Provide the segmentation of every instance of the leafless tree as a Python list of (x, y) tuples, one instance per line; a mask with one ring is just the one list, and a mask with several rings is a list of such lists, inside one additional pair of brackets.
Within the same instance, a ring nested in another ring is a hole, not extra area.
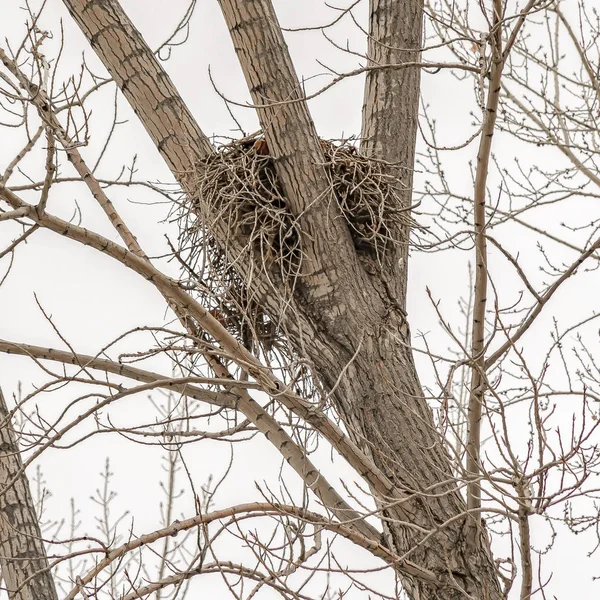
[[(544, 519), (558, 536), (581, 532), (597, 532), (598, 415), (600, 373), (591, 342), (597, 313), (573, 305), (552, 322), (550, 306), (576, 275), (589, 287), (600, 258), (598, 219), (587, 203), (599, 200), (599, 24), (595, 9), (572, 0), (370, 1), (365, 21), (360, 0), (332, 10), (330, 22), (288, 29), (286, 36), (320, 31), (336, 50), (360, 63), (353, 71), (333, 71), (325, 85), (299, 79), (271, 0), (219, 0), (261, 130), (220, 142), (205, 136), (162, 64), (193, 25), (195, 0), (172, 37), (154, 53), (116, 0), (62, 0), (106, 71), (98, 75), (87, 57), (78, 74), (64, 73), (61, 61), (70, 41), (45, 29), (44, 8), (25, 4), (26, 36), (0, 46), (3, 127), (22, 145), (5, 161), (0, 182), (0, 220), (8, 236), (1, 252), (3, 284), (19, 274), (19, 252), (44, 231), (65, 238), (75, 250), (88, 246), (147, 282), (164, 299), (166, 321), (130, 329), (91, 356), (74, 347), (39, 301), (39, 310), (64, 349), (34, 345), (35, 339), (0, 340), (0, 352), (29, 358), (47, 376), (46, 382), (8, 403), (0, 395), (0, 567), (8, 599), (183, 597), (196, 581), (219, 578), (225, 591), (238, 599), (273, 593), (285, 598), (398, 597), (488, 600), (546, 597), (548, 582), (540, 560), (551, 547), (535, 551), (531, 522)], [(31, 493), (25, 472), (45, 451), (74, 448), (100, 434), (166, 450), (162, 523), (144, 534), (112, 511), (111, 467), (108, 462), (94, 502), (101, 508), (98, 537), (78, 533), (78, 512), (73, 506), (70, 527), (43, 523), (41, 500)], [(216, 507), (219, 481), (196, 482), (184, 449), (217, 440), (234, 446), (267, 440), (287, 464), (276, 490), (261, 484), (257, 501)], [(100, 136), (90, 105), (115, 85), (142, 124), (178, 185), (136, 180), (136, 164), (106, 178), (102, 164), (119, 123), (117, 112), (95, 160), (90, 141)], [(474, 262), (472, 286), (457, 318), (432, 291), (428, 297), (449, 351), (427, 336), (411, 335), (407, 306), (408, 262), (429, 254), (439, 261), (445, 252)], [(319, 138), (307, 102), (352, 76), (366, 79), (360, 137), (331, 141)], [(121, 186), (140, 186), (170, 205), (166, 251), (153, 257), (113, 197)], [(434, 108), (420, 101), (421, 78), (427, 76), (448, 99), (456, 91), (470, 106), (473, 121), (449, 144)], [(68, 184), (83, 184), (120, 239), (116, 242), (79, 206), (67, 217)], [(153, 397), (129, 422), (119, 422), (113, 410), (128, 398)], [(335, 39), (339, 23), (349, 24), (367, 41), (366, 53)], [(183, 481), (196, 510), (179, 518), (177, 481)], [(469, 184), (451, 173), (457, 161), (471, 165)], [(60, 410), (45, 411), (40, 399), (50, 393), (64, 404)], [(332, 473), (326, 451), (346, 474)], [(222, 97), (235, 119), (236, 98)], [(521, 257), (519, 243), (534, 248)], [(389, 574), (382, 587), (376, 574)]]

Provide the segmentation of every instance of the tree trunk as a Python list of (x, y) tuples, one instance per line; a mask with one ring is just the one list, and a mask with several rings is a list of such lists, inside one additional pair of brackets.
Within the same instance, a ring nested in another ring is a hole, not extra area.
[[(420, 91), (420, 68), (409, 67), (396, 69), (388, 68), (371, 70), (366, 74), (361, 137), (361, 153), (388, 162), (390, 175), (396, 179), (398, 192), (405, 208), (409, 209), (411, 202)], [(410, 0), (402, 2), (395, 0), (370, 0), (369, 13), (368, 66), (372, 67), (420, 62), (423, 21), (423, 0)], [(408, 254), (410, 230), (407, 225), (397, 232), (399, 243), (386, 265), (386, 276), (399, 304), (405, 309), (407, 284)]]
[(58, 600), (53, 578), (48, 568), (48, 563), (35, 508), (26, 474), (22, 470), (22, 462), (18, 445), (11, 423), (10, 417), (1, 389), (0, 392), (0, 490), (4, 490), (9, 483), (15, 481), (0, 497), (0, 565), (4, 582), (10, 600)]
[[(308, 360), (332, 398), (352, 438), (367, 452), (396, 486), (395, 500), (404, 498), (401, 503), (390, 507), (391, 498), (378, 497), (386, 523), (386, 543), (423, 569), (424, 578), (403, 576), (402, 582), (413, 600), (456, 599), (498, 600), (502, 597), (487, 538), (483, 530), (476, 546), (466, 548), (464, 530), (466, 505), (452, 474), (452, 464), (421, 388), (411, 354), (409, 330), (404, 309), (407, 266), (408, 228), (398, 232), (400, 247), (385, 256), (384, 269), (356, 251), (319, 164), (322, 153), (272, 7), (268, 0), (219, 0), (255, 103), (291, 211), (302, 223), (302, 247), (309, 259), (292, 292), (274, 277), (266, 284), (257, 268), (238, 262), (239, 273), (253, 272), (252, 292), (263, 301), (270, 316), (284, 328), (297, 355)], [(145, 98), (175, 95), (173, 86), (115, 0), (63, 0), (155, 141), (171, 136), (174, 147), (195, 143), (185, 137), (195, 129), (203, 136), (181, 100), (177, 99), (183, 137), (179, 143), (173, 129), (163, 126)], [(414, 68), (370, 74), (366, 82), (363, 152), (398, 164), (390, 165), (390, 176), (403, 179), (398, 185), (407, 206), (410, 198), (418, 106), (419, 70)], [(422, 11), (418, 0), (401, 1), (372, 2), (371, 28), (387, 45), (409, 44), (410, 52), (381, 50), (372, 40), (369, 52), (380, 62), (411, 60), (418, 54)], [(189, 163), (164, 144), (156, 144), (175, 175), (189, 191)], [(213, 234), (225, 248), (236, 249), (235, 233), (218, 224)], [(144, 91), (128, 82), (142, 79), (157, 89)], [(286, 303), (273, 300), (273, 287), (279, 284)], [(132, 60), (123, 67), (122, 58), (134, 54), (137, 73), (131, 70)], [(400, 27), (400, 39), (385, 36)]]
[(333, 400), (350, 435), (394, 484), (398, 496), (407, 498), (398, 505), (392, 505), (392, 498), (378, 498), (384, 517), (385, 542), (399, 555), (406, 557), (434, 576), (439, 585), (432, 585), (428, 581), (402, 576), (402, 583), (413, 600), (464, 598), (464, 590), (475, 599), (502, 599), (486, 533), (482, 531), (475, 549), (466, 546), (466, 504), (458, 488), (461, 482), (454, 478), (445, 442), (435, 427), (432, 413), (423, 394), (410, 350), (410, 336), (403, 311), (381, 293), (377, 280), (369, 286), (357, 273), (356, 279), (336, 282), (334, 288), (343, 290), (346, 309), (341, 311), (333, 296), (329, 311), (323, 313), (324, 300), (317, 312), (312, 305), (298, 303), (303, 309), (301, 322), (315, 325), (309, 335), (304, 335), (303, 350), (311, 361), (326, 390), (333, 390)]

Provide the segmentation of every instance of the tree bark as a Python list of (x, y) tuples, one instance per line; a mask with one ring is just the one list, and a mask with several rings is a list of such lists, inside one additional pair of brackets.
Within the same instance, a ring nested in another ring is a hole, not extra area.
[[(383, 68), (370, 71), (366, 74), (361, 137), (361, 153), (389, 163), (388, 172), (397, 182), (397, 188), (404, 207), (408, 210), (411, 202), (420, 91), (420, 68)], [(370, 0), (369, 15), (368, 66), (373, 67), (415, 62), (420, 62), (421, 55), (423, 20), (423, 0), (408, 0), (400, 3), (395, 0)], [(399, 243), (394, 254), (387, 263), (388, 280), (400, 305), (405, 309), (406, 299), (409, 239), (410, 231), (408, 225), (397, 232)]]
[(366, 292), (361, 282), (352, 289), (345, 283), (347, 310), (342, 318), (337, 318), (340, 308), (332, 302), (328, 314), (314, 311), (310, 305), (299, 305), (303, 311), (301, 322), (315, 324), (310, 336), (305, 334), (303, 347), (326, 390), (333, 390), (333, 400), (350, 435), (394, 484), (397, 495), (407, 498), (398, 506), (391, 505), (391, 498), (379, 497), (388, 544), (396, 554), (405, 556), (435, 577), (439, 585), (433, 586), (427, 580), (402, 575), (402, 583), (413, 600), (464, 598), (464, 590), (476, 599), (502, 599), (487, 536), (481, 531), (475, 550), (466, 545), (465, 501), (458, 489), (461, 483), (453, 475), (445, 441), (436, 429), (432, 413), (423, 394), (410, 349), (410, 337), (403, 313), (386, 298), (379, 295), (375, 284)]
[[(443, 588), (453, 588), (458, 598), (461, 588), (482, 597), (498, 592), (493, 563), (486, 549), (477, 545), (478, 556), (472, 556), (465, 546), (463, 532), (465, 503), (454, 487), (450, 460), (422, 391), (410, 351), (410, 338), (404, 312), (409, 227), (395, 233), (401, 244), (388, 255), (383, 269), (364, 268), (353, 247), (348, 246), (349, 233), (342, 230), (343, 221), (331, 212), (336, 202), (326, 202), (330, 212), (317, 210), (328, 200), (327, 185), (320, 174), (314, 128), (300, 89), (283, 36), (270, 0), (219, 0), (255, 104), (261, 105), (258, 115), (275, 158), (283, 184), (292, 172), (295, 196), (312, 201), (315, 209), (302, 225), (303, 249), (313, 240), (320, 240), (315, 260), (324, 276), (317, 281), (304, 275), (294, 294), (294, 310), (276, 317), (285, 323), (296, 351), (310, 360), (326, 389), (333, 390), (333, 399), (352, 437), (395, 484), (402, 495), (414, 496), (398, 509), (386, 513), (397, 522), (389, 523), (389, 542), (400, 555), (411, 551), (411, 559), (437, 577)], [(418, 111), (419, 71), (415, 69), (373, 71), (367, 80), (364, 111), (363, 144), (366, 154), (390, 162), (389, 175), (397, 180), (406, 208), (410, 203)], [(370, 57), (376, 66), (417, 60), (421, 44), (422, 6), (419, 1), (400, 3), (388, 1), (371, 1)], [(414, 598), (429, 597), (422, 581), (403, 576), (403, 582)], [(415, 534), (414, 525), (429, 533), (443, 526), (440, 534)], [(291, 210), (305, 210), (290, 197)], [(292, 140), (287, 150), (281, 140)]]
[(0, 563), (2, 578), (10, 600), (58, 600), (53, 578), (48, 568), (48, 563), (36, 512), (27, 477), (23, 471), (20, 450), (11, 423), (10, 415), (0, 389), (0, 489), (4, 489), (8, 482), (15, 480), (13, 485), (0, 497)]
[[(122, 9), (119, 3), (111, 0), (65, 0), (64, 4), (87, 38), (91, 46), (110, 72), (116, 83), (147, 131), (161, 155), (178, 180), (195, 170), (196, 161), (213, 152), (211, 144), (194, 119), (168, 76), (137, 30)], [(118, 65), (118, 69), (111, 69), (108, 65)]]
[(303, 285), (298, 290), (305, 301), (327, 309), (332, 294), (339, 295), (344, 291), (333, 287), (336, 272), (345, 267), (350, 257), (356, 261), (350, 234), (333, 196), (331, 185), (323, 164), (323, 152), (274, 9), (270, 1), (260, 0), (218, 0), (253, 100), (257, 108), (259, 120), (291, 213), (298, 220), (303, 256), (301, 271)]
[[(405, 311), (408, 229), (399, 232), (400, 248), (385, 256), (385, 269), (378, 269), (360, 259), (335, 203), (330, 201), (329, 185), (319, 164), (322, 153), (271, 3), (266, 0), (219, 0), (261, 121), (290, 209), (302, 224), (303, 250), (310, 259), (285, 303), (274, 301), (272, 291), (258, 275), (250, 283), (272, 318), (283, 325), (297, 354), (309, 360), (335, 404), (350, 435), (395, 484), (398, 494), (377, 498), (387, 522), (387, 542), (395, 552), (422, 567), (425, 578), (402, 575), (403, 584), (413, 600), (465, 599), (465, 592), (478, 600), (498, 600), (502, 597), (487, 538), (483, 532), (475, 549), (466, 548), (464, 530), (466, 504), (453, 478), (450, 458), (421, 388), (410, 349), (410, 337)], [(182, 144), (208, 152), (201, 133), (167, 77), (114, 0), (63, 0), (145, 125), (175, 175), (185, 185), (190, 162), (179, 152)], [(414, 68), (370, 74), (365, 92), (363, 152), (391, 162), (389, 176), (399, 178), (405, 204), (409, 205), (418, 108), (419, 73)], [(418, 54), (422, 13), (419, 1), (393, 2), (372, 2), (370, 56), (379, 62), (411, 60)], [(159, 124), (146, 98), (167, 97), (178, 110), (183, 124), (166, 132), (156, 133)], [(224, 247), (235, 247), (234, 233), (218, 225), (213, 233)], [(136, 74), (128, 74), (132, 60), (121, 63), (135, 46)], [(131, 77), (144, 81), (144, 92), (127, 82)], [(389, 506), (390, 500), (409, 495), (399, 506)], [(390, 50), (376, 44), (375, 39), (403, 50)], [(252, 271), (251, 266), (240, 264), (238, 269)], [(200, 140), (188, 139), (197, 130)], [(289, 295), (281, 281), (281, 294)], [(172, 144), (156, 142), (167, 138)]]

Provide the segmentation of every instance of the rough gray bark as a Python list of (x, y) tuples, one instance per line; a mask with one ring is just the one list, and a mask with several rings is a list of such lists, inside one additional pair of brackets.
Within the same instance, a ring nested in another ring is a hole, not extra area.
[[(388, 162), (390, 175), (397, 178), (401, 197), (405, 206), (409, 207), (411, 202), (418, 115), (420, 80), (420, 68), (383, 68), (369, 71), (366, 75), (361, 136), (361, 153)], [(372, 67), (420, 62), (423, 15), (422, 0), (399, 2), (395, 0), (370, 0), (369, 15), (368, 66)], [(409, 231), (408, 227), (397, 233), (403, 242), (386, 265), (390, 284), (400, 305), (405, 308), (406, 297)]]
[[(466, 548), (464, 533), (465, 501), (453, 487), (451, 462), (422, 392), (410, 350), (410, 338), (404, 308), (406, 281), (406, 260), (398, 267), (398, 256), (387, 257), (391, 270), (382, 270), (355, 251), (343, 220), (336, 217), (335, 203), (329, 202), (329, 188), (319, 163), (321, 152), (310, 116), (304, 103), (287, 49), (270, 2), (264, 0), (220, 1), (255, 104), (261, 105), (258, 114), (292, 212), (300, 218), (304, 235), (302, 242), (309, 261), (297, 283), (287, 311), (282, 313), (280, 303), (272, 301), (259, 276), (252, 279), (274, 320), (282, 322), (297, 353), (309, 359), (326, 389), (336, 388), (332, 397), (352, 437), (396, 485), (397, 497), (407, 496), (400, 505), (386, 508), (389, 533), (387, 543), (423, 569), (424, 578), (403, 576), (403, 583), (414, 600), (465, 598), (465, 592), (477, 599), (499, 600), (501, 594), (487, 539), (483, 532), (475, 549)], [(125, 94), (177, 178), (186, 186), (191, 161), (174, 148), (199, 143), (200, 153), (209, 151), (196, 124), (137, 32), (126, 19), (115, 0), (63, 0)], [(364, 114), (365, 153), (398, 163), (395, 168), (404, 174), (405, 198), (408, 203), (417, 119), (418, 73), (404, 68), (403, 74), (373, 75), (368, 78)], [(372, 32), (392, 45), (411, 44), (411, 58), (420, 44), (421, 11), (417, 2), (389, 2), (372, 2)], [(176, 129), (163, 126), (156, 113), (164, 107), (153, 98), (169, 97), (182, 122)], [(372, 45), (372, 55), (383, 62), (406, 60), (404, 51), (384, 51)], [(224, 230), (213, 232), (228, 249), (235, 248), (234, 233)], [(196, 142), (188, 137), (196, 130), (200, 139)], [(392, 498), (379, 497), (381, 505)], [(128, 83), (144, 80), (144, 86)], [(157, 143), (167, 139), (174, 144)], [(406, 256), (406, 243), (400, 254)]]
[(10, 600), (58, 600), (53, 578), (47, 567), (48, 563), (36, 513), (27, 478), (22, 469), (20, 450), (13, 430), (9, 413), (1, 389), (0, 392), (0, 489), (4, 489), (8, 482), (15, 480), (14, 484), (0, 497), (0, 564), (3, 583), (2, 587), (6, 589)]
[[(279, 146), (270, 147), (278, 165), (285, 161), (304, 197), (316, 205), (303, 240), (303, 249), (315, 239), (320, 240), (318, 259), (326, 284), (315, 294), (317, 283), (304, 276), (295, 293), (293, 317), (285, 320), (295, 348), (312, 362), (325, 387), (331, 390), (338, 383), (333, 398), (353, 438), (406, 496), (415, 496), (402, 504), (402, 509), (386, 513), (392, 518), (404, 521), (390, 524), (391, 543), (400, 555), (412, 550), (410, 558), (435, 576), (443, 587), (455, 585), (478, 597), (483, 591), (491, 597), (499, 592), (490, 555), (478, 545), (477, 556), (471, 556), (464, 543), (463, 520), (455, 518), (466, 509), (462, 497), (446, 483), (453, 481), (451, 464), (419, 383), (409, 347), (410, 341), (404, 312), (408, 229), (397, 233), (405, 242), (382, 269), (358, 259), (356, 251), (344, 244), (348, 238), (347, 230), (340, 232), (341, 219), (332, 219), (318, 207), (328, 202), (326, 183), (317, 188), (313, 179), (306, 177), (314, 147), (307, 145), (301, 161), (295, 161)], [(297, 96), (299, 86), (271, 3), (265, 0), (243, 2), (221, 0), (222, 9), (255, 104), (279, 103), (257, 111), (268, 141), (270, 127), (275, 131), (274, 144), (292, 128), (301, 128), (310, 143), (314, 138), (310, 118), (304, 104), (280, 102)], [(367, 153), (392, 163), (390, 174), (401, 179), (407, 206), (410, 202), (418, 110), (419, 80), (418, 69), (373, 71), (366, 82), (363, 134)], [(421, 39), (422, 6), (418, 3), (371, 2), (371, 53), (376, 65), (396, 64), (418, 58)], [(406, 576), (402, 580), (414, 598), (425, 598), (430, 595), (423, 582)], [(443, 531), (422, 542), (423, 535), (406, 525), (418, 525), (425, 531), (435, 530), (448, 521)], [(302, 135), (295, 132), (296, 150), (303, 150)], [(306, 115), (304, 122), (297, 116), (302, 106)], [(338, 381), (339, 374), (346, 368), (345, 376)], [(404, 259), (398, 267), (398, 255)]]
[[(358, 266), (350, 235), (331, 192), (330, 182), (323, 166), (323, 152), (300, 85), (272, 4), (261, 0), (218, 0), (254, 103), (258, 108), (258, 116), (291, 212), (297, 219), (302, 235), (302, 248), (303, 256), (301, 285), (297, 286), (295, 301), (311, 305), (322, 314), (328, 314), (333, 294), (337, 297), (336, 306), (343, 302), (344, 286), (339, 286), (339, 274), (345, 270), (351, 261), (351, 272), (345, 275), (344, 279), (357, 271)], [(278, 310), (273, 316), (281, 323), (287, 323), (288, 328), (297, 329), (295, 320), (299, 310), (288, 311), (285, 317)], [(278, 297), (288, 297), (282, 281)], [(342, 311), (335, 318), (345, 318)], [(269, 293), (261, 293), (262, 298), (267, 298)]]
[[(123, 11), (118, 2), (106, 2), (102, 0), (64, 2), (83, 31), (93, 49), (109, 63), (119, 65), (119, 69), (111, 73), (120, 89), (143, 124), (161, 155), (178, 179), (193, 171), (196, 160), (212, 152), (212, 146), (197, 124), (179, 95), (175, 87), (154, 55), (150, 52), (144, 40)], [(127, 44), (122, 43), (123, 37), (127, 37)]]

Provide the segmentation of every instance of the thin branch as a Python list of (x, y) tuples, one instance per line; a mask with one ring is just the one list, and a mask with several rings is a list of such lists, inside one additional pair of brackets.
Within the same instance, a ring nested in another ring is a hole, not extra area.
[(312, 404), (287, 390), (287, 386), (275, 377), (271, 370), (260, 363), (238, 340), (234, 338), (210, 312), (191, 297), (173, 280), (165, 275), (150, 263), (130, 252), (125, 248), (87, 229), (73, 225), (47, 213), (39, 217), (33, 206), (29, 205), (8, 189), (0, 185), (0, 197), (6, 200), (14, 208), (29, 206), (30, 210), (28, 217), (38, 224), (79, 243), (90, 246), (111, 257), (150, 281), (169, 303), (176, 305), (180, 311), (193, 317), (202, 328), (209, 333), (249, 376), (258, 382), (263, 390), (310, 424), (325, 437), (356, 471), (366, 478), (376, 491), (384, 496), (401, 497), (400, 493), (389, 479), (379, 470), (368, 456), (361, 450), (328, 418)]
[[(481, 507), (481, 490), (479, 478), (480, 469), (481, 422), (485, 388), (484, 366), (485, 332), (488, 274), (486, 201), (487, 183), (492, 144), (499, 101), (500, 84), (503, 66), (502, 30), (499, 26), (502, 16), (502, 0), (493, 0), (493, 19), (495, 30), (492, 40), (492, 71), (484, 117), (484, 121), (477, 158), (477, 167), (474, 188), (474, 225), (476, 264), (471, 342), (471, 381), (468, 408), (468, 437), (466, 447), (466, 466), (469, 479), (467, 486), (467, 506), (469, 510), (475, 510)], [(472, 548), (476, 547), (480, 525), (478, 517), (469, 521), (468, 540)]]
[(289, 505), (284, 505), (265, 503), (250, 503), (235, 506), (203, 515), (198, 515), (182, 521), (177, 521), (165, 528), (143, 535), (108, 552), (106, 557), (77, 582), (77, 586), (66, 596), (64, 600), (74, 600), (77, 594), (99, 574), (111, 564), (132, 551), (154, 542), (167, 536), (174, 536), (183, 531), (216, 521), (238, 515), (250, 514), (254, 516), (274, 516), (289, 515), (314, 524), (339, 534), (361, 547), (365, 548), (375, 556), (394, 566), (398, 570), (427, 580), (431, 584), (438, 585), (438, 579), (435, 574), (416, 566), (410, 561), (399, 561), (397, 556), (379, 543), (341, 524), (333, 523), (328, 519), (317, 513)]

